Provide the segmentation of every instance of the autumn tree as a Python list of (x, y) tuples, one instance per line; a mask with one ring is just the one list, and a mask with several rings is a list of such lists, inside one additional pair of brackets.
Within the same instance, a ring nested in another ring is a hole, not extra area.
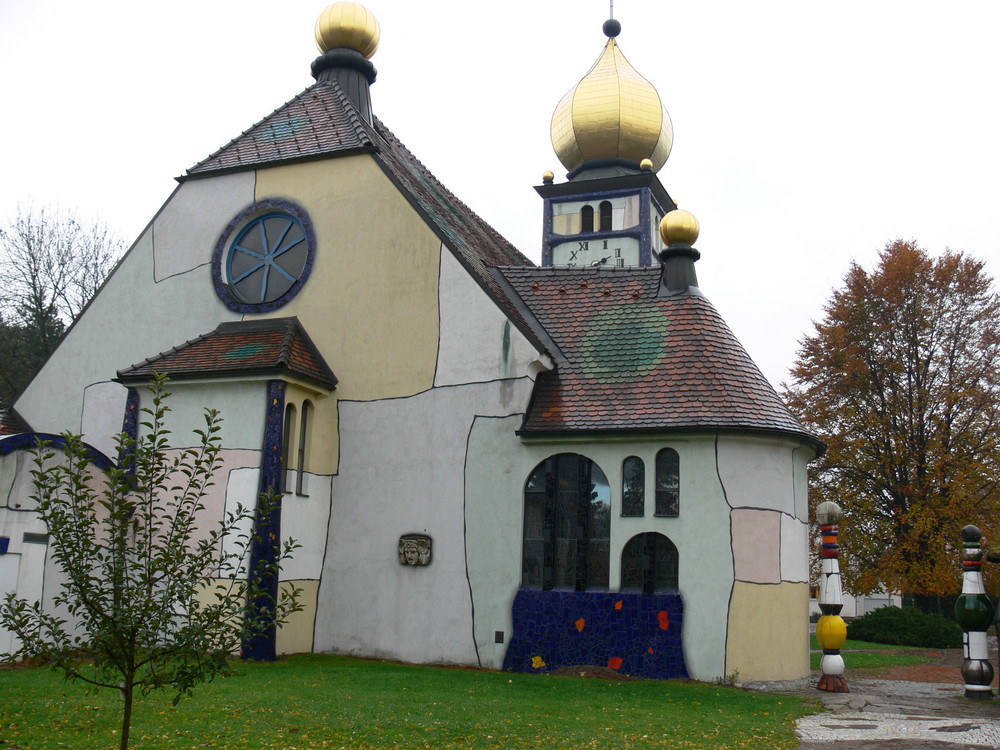
[(14, 217), (0, 224), (0, 283), (3, 287), (0, 303), (0, 347), (6, 354), (0, 364), (0, 403), (10, 403), (20, 392), (55, 347), (63, 331), (80, 313), (99, 288), (124, 250), (123, 241), (101, 221), (81, 221), (74, 213), (57, 209), (19, 206)]
[[(0, 601), (0, 624), (15, 634), (19, 646), (9, 658), (38, 659), (63, 672), (68, 678), (121, 692), (121, 749), (128, 748), (134, 695), (166, 688), (175, 691), (175, 703), (199, 684), (230, 671), (230, 661), (243, 644), (281, 624), (300, 608), (297, 588), (285, 586), (274, 592), (279, 568), (298, 545), (293, 542), (258, 537), (253, 529), (265, 528), (277, 506), (266, 496), (237, 507), (220, 520), (207, 514), (205, 500), (221, 463), (220, 416), (208, 409), (194, 448), (169, 449), (164, 379), (157, 378), (138, 439), (123, 433), (118, 437), (118, 463), (103, 473), (94, 469), (91, 452), (78, 436), (65, 435), (53, 444), (39, 446), (33, 473), (37, 510), (50, 535), (50, 556), (63, 577), (51, 609), (10, 594)], [(268, 555), (251, 555), (251, 548), (273, 547)]]
[(956, 547), (960, 547), (960, 528), (973, 522), (987, 533), (1000, 530), (1000, 432), (1000, 300), (981, 262), (960, 252), (947, 251), (935, 259), (913, 242), (897, 240), (884, 247), (872, 272), (853, 263), (841, 287), (834, 292), (812, 334), (803, 339), (785, 396), (798, 416), (825, 441), (829, 449), (813, 466), (812, 501), (835, 500), (846, 510), (841, 535), (845, 584), (857, 594), (882, 589), (927, 595), (957, 593), (959, 584)]

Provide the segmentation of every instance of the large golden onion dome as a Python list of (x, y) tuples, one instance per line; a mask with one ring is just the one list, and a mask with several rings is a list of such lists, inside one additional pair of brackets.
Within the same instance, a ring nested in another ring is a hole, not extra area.
[(317, 19), (315, 30), (315, 38), (320, 51), (325, 53), (331, 49), (342, 47), (353, 49), (361, 53), (366, 59), (371, 57), (377, 50), (380, 38), (380, 27), (374, 15), (362, 4), (351, 2), (335, 2), (324, 10)]
[(671, 120), (654, 87), (629, 64), (614, 40), (621, 26), (614, 20), (605, 23), (604, 29), (609, 38), (602, 55), (578, 84), (565, 95), (556, 108), (551, 123), (552, 144), (560, 161), (570, 173), (590, 162), (617, 162), (638, 166), (643, 159), (650, 158), (655, 172), (666, 162), (672, 147), (673, 133)]

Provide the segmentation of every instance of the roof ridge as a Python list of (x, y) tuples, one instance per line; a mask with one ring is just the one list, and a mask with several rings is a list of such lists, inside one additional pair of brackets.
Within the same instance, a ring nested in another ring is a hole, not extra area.
[(534, 265), (530, 259), (522, 253), (490, 224), (463, 201), (437, 178), (422, 161), (418, 159), (380, 119), (373, 116), (373, 121), (377, 131), (397, 148), (404, 152), (408, 158), (431, 183), (443, 193), (445, 197), (471, 216), (476, 222), (478, 226), (486, 230), (503, 248), (506, 254), (516, 261), (524, 261), (523, 265)]
[(318, 81), (307, 89), (307, 91), (325, 84), (330, 87), (335, 97), (339, 99), (345, 110), (349, 120), (354, 124), (356, 133), (361, 140), (367, 140), (369, 145), (375, 146), (370, 137), (371, 133), (366, 122), (360, 117), (355, 107), (343, 89), (335, 79), (331, 79), (326, 81)]
[(278, 362), (290, 369), (292, 368), (292, 350), (298, 327), (298, 321), (293, 318), (288, 320), (282, 340), (279, 347)]

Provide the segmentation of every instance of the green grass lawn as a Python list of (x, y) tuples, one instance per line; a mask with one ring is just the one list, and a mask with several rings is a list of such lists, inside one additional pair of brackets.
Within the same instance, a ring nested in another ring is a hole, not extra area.
[[(882, 644), (848, 639), (841, 649), (846, 668), (872, 669), (928, 663), (933, 658), (926, 655), (927, 650), (914, 647)], [(816, 637), (814, 633), (810, 637), (810, 665), (813, 670), (819, 669), (822, 653)]]
[[(269, 664), (238, 664), (239, 674), (203, 686), (173, 708), (169, 693), (137, 699), (132, 732), (133, 748), (444, 748), (792, 748), (799, 745), (793, 730), (795, 719), (817, 709), (803, 698), (741, 691), (711, 684), (674, 681), (623, 682), (404, 665), (324, 655), (301, 655)], [(90, 692), (82, 684), (68, 683), (49, 669), (0, 670), (0, 748), (104, 748), (116, 746), (121, 700), (113, 691)]]

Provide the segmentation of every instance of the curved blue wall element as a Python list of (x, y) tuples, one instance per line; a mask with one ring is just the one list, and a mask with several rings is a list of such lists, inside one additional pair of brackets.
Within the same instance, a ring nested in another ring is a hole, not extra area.
[[(34, 450), (40, 441), (50, 444), (56, 450), (65, 450), (67, 443), (66, 438), (60, 435), (45, 433), (21, 433), (0, 438), (0, 455), (6, 455), (16, 450)], [(104, 454), (88, 444), (83, 443), (87, 451), (87, 458), (99, 468), (105, 471), (114, 466), (114, 462)]]

